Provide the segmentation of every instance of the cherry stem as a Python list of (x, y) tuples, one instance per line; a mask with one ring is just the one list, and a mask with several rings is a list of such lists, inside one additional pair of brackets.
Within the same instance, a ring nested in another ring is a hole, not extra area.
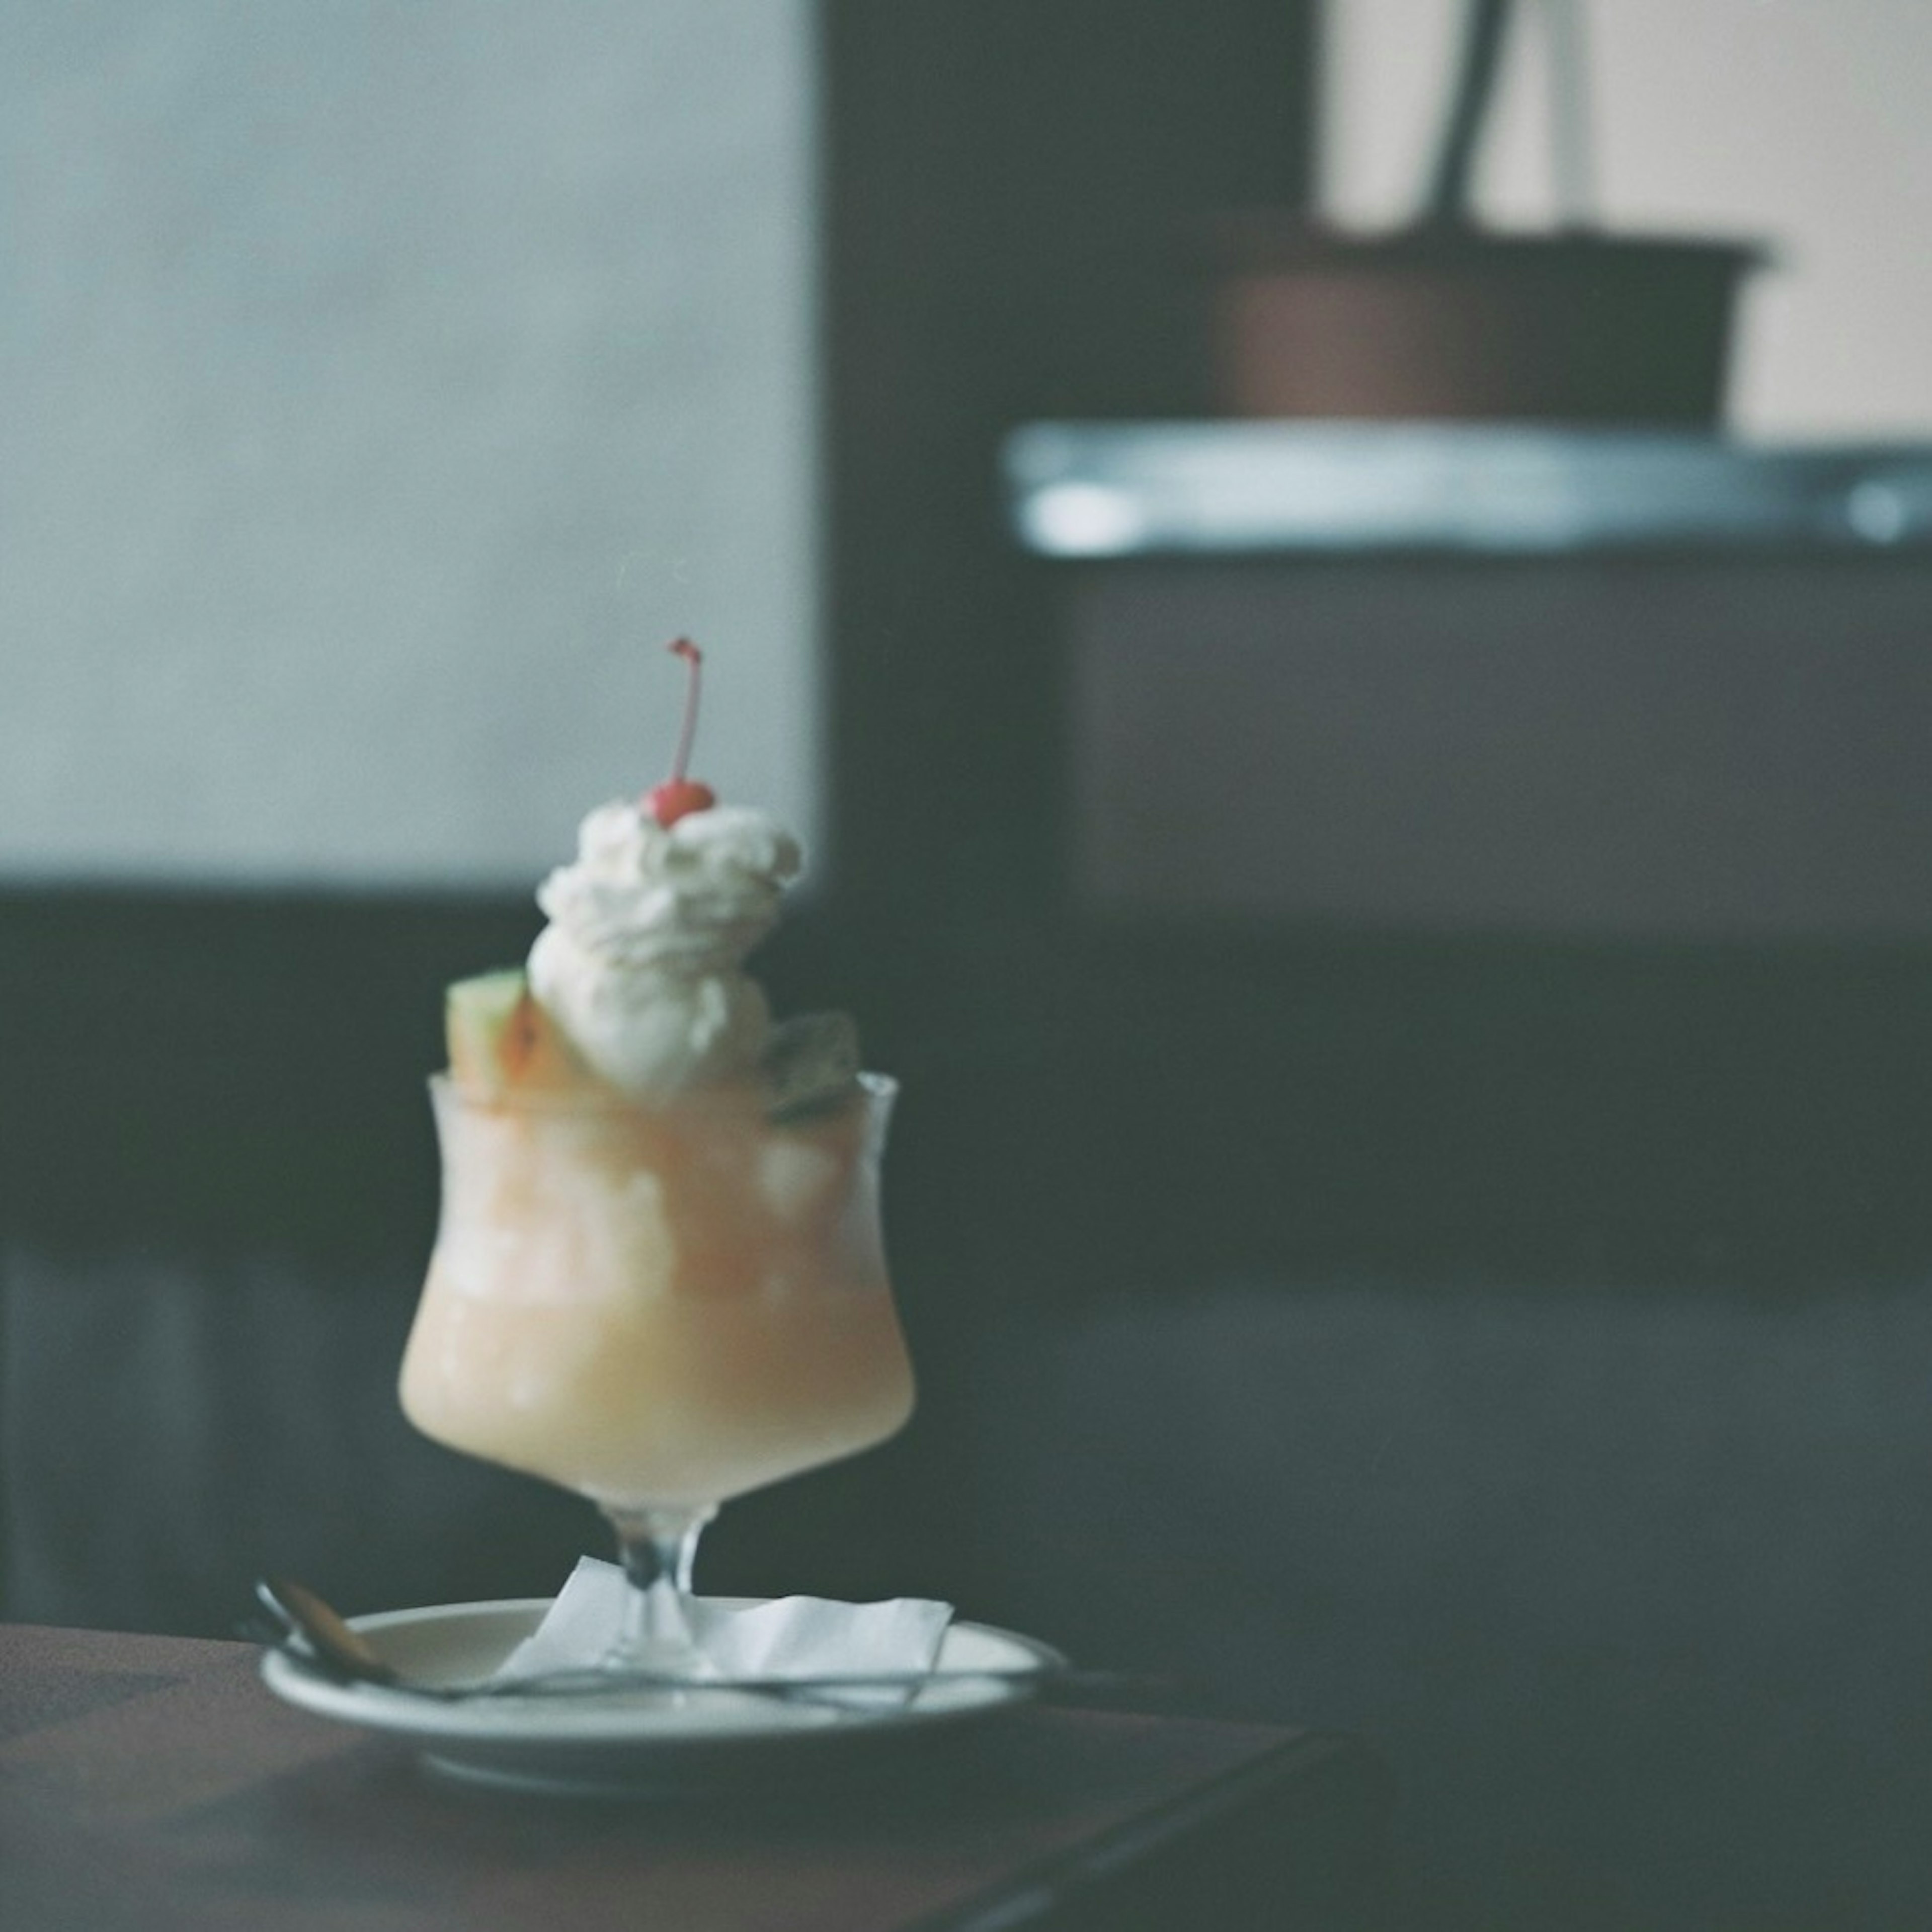
[(668, 651), (686, 661), (688, 673), (683, 717), (669, 776), (669, 783), (682, 783), (686, 780), (687, 767), (694, 740), (699, 706), (702, 655), (698, 646), (687, 638), (680, 638), (668, 646)]

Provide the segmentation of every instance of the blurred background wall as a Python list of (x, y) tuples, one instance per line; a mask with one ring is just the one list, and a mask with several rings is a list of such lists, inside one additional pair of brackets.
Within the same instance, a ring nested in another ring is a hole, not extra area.
[[(713, 646), (705, 758), (713, 778), (816, 830), (822, 822), (816, 26), (804, 0), (578, 0), (470, 14), (364, 0), (333, 6), (0, 0), (0, 109), (10, 185), (0, 218), (9, 278), (0, 362), (0, 878), (523, 886), (564, 846), (584, 802), (635, 784), (664, 754), (675, 680), (650, 653), (680, 629)], [(1616, 221), (1770, 236), (1784, 262), (1750, 297), (1736, 414), (1754, 433), (1886, 435), (1932, 428), (1932, 366), (1920, 352), (1932, 266), (1915, 241), (1932, 212), (1932, 132), (1916, 107), (1932, 66), (1932, 16), (1912, 0), (1626, 0), (1586, 10), (1602, 210)], [(1448, 0), (1328, 0), (1322, 116), (1323, 200), (1350, 220), (1388, 221), (1407, 212), (1435, 127), (1454, 9)], [(1548, 213), (1545, 69), (1534, 14), (1512, 55), (1483, 196), (1505, 220)]]
[(704, 760), (712, 781), (811, 826), (817, 811), (813, 10), (801, 0), (582, 0), (468, 10), (407, 2), (0, 1), (0, 127), (8, 189), (0, 201), (0, 877), (527, 887), (568, 844), (586, 804), (652, 779), (669, 754), (682, 679), (659, 648), (686, 630), (713, 648)]

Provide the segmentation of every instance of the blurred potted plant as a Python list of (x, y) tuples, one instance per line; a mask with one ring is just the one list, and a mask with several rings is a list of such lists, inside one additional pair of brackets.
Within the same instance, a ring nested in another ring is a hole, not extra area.
[(1765, 258), (1757, 245), (1727, 240), (1611, 234), (1593, 225), (1582, 206), (1588, 167), (1579, 28), (1552, 34), (1558, 179), (1571, 203), (1564, 225), (1546, 234), (1486, 230), (1472, 209), (1472, 178), (1496, 88), (1514, 0), (1469, 0), (1459, 67), (1419, 221), (1388, 236), (1352, 236), (1276, 210), (1236, 213), (1216, 224), (1209, 318), (1214, 405), (1223, 413), (1246, 416), (1507, 418), (1712, 428), (1720, 422), (1737, 293), (1744, 276)]

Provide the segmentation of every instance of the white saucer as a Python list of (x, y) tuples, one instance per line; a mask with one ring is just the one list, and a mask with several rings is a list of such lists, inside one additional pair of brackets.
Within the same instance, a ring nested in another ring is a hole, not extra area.
[[(795, 1769), (812, 1775), (939, 1726), (954, 1726), (1031, 1699), (1039, 1684), (1028, 1676), (1065, 1668), (1065, 1659), (1045, 1643), (986, 1625), (956, 1621), (946, 1630), (936, 1666), (939, 1671), (1000, 1672), (932, 1683), (892, 1703), (860, 1708), (720, 1692), (682, 1702), (676, 1693), (520, 1698), (442, 1704), (378, 1686), (338, 1684), (319, 1678), (274, 1651), (264, 1656), (261, 1673), (268, 1688), (286, 1702), (320, 1715), (400, 1736), (416, 1743), (435, 1769), (469, 1780), (526, 1789), (578, 1792), (659, 1792), (784, 1781)], [(472, 1682), (489, 1676), (543, 1618), (549, 1600), (526, 1599), (406, 1610), (352, 1618), (351, 1624), (404, 1676), (432, 1683)]]

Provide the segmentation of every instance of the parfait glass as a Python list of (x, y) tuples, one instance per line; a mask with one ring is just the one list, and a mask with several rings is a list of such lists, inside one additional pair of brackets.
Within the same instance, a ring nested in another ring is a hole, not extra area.
[(913, 1378), (886, 1274), (880, 1223), (879, 1174), (896, 1085), (868, 1074), (847, 1100), (800, 1120), (769, 1120), (761, 1088), (720, 1086), (648, 1109), (601, 1092), (468, 1090), (439, 1075), (430, 1084), (443, 1177), (438, 1234), (402, 1365), (401, 1404), (416, 1427), (449, 1448), (547, 1479), (594, 1500), (613, 1527), (627, 1582), (623, 1618), (598, 1663), (613, 1671), (702, 1678), (688, 1612), (693, 1555), (704, 1526), (730, 1498), (872, 1445), (896, 1432), (911, 1413)]

